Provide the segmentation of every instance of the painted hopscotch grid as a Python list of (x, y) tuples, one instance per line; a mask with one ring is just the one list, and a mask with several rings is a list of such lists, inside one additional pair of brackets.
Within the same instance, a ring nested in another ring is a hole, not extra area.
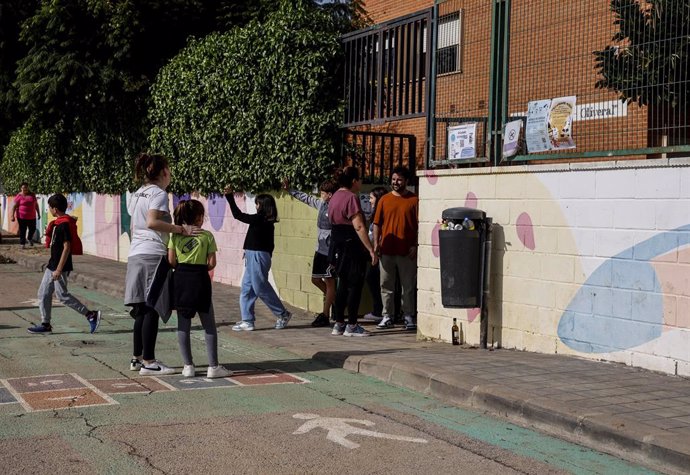
[(28, 412), (35, 412), (83, 407), (120, 404), (107, 394), (146, 394), (156, 392), (191, 390), (284, 384), (303, 384), (311, 382), (304, 378), (276, 369), (249, 369), (235, 371), (227, 378), (185, 377), (179, 374), (161, 377), (118, 378), (98, 379), (87, 381), (75, 373), (46, 375), (29, 377), (0, 379), (0, 383), (7, 389), (0, 387), (0, 404), (13, 404), (18, 403)]
[(242, 386), (272, 385), (277, 384), (301, 384), (310, 383), (310, 381), (290, 373), (286, 373), (277, 369), (260, 369), (256, 370), (249, 370), (233, 371), (233, 373), (228, 379)]
[(18, 402), (7, 388), (0, 388), (0, 405), (7, 404), (17, 404)]
[(229, 388), (241, 386), (241, 385), (226, 378), (187, 377), (180, 375), (170, 375), (160, 379), (166, 379), (164, 381), (175, 388), (175, 389), (184, 391), (189, 390), (214, 389), (221, 388)]
[(75, 373), (48, 375), (33, 377), (5, 379), (1, 381), (27, 412), (36, 412), (52, 410), (68, 409), (74, 407), (86, 407), (118, 404), (115, 400), (85, 380)]
[(155, 377), (141, 377), (139, 378), (114, 378), (90, 380), (91, 383), (104, 393), (111, 394), (147, 394), (155, 392), (176, 391), (175, 387)]

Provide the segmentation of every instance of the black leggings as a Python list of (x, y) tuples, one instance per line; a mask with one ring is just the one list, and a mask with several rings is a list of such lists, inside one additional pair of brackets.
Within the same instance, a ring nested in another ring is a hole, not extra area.
[(142, 303), (135, 304), (129, 314), (135, 319), (133, 330), (133, 355), (137, 357), (141, 355), (144, 360), (148, 361), (155, 360), (155, 348), (159, 323), (159, 317), (156, 311), (152, 308)]
[(338, 276), (336, 295), (334, 306), (335, 320), (340, 323), (344, 323), (345, 317), (345, 311), (347, 308), (347, 314), (348, 324), (355, 325), (358, 320), (358, 313), (362, 290), (364, 283), (367, 263), (366, 256), (360, 253), (353, 252), (343, 258)]
[[(33, 242), (33, 238), (36, 230), (36, 219), (22, 219), (18, 219), (19, 229), (20, 244), (24, 245), (25, 244)], [(26, 235), (28, 229), (28, 237)]]

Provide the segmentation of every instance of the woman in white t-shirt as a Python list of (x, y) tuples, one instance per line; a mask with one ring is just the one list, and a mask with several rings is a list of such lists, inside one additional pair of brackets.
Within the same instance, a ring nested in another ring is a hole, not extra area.
[(171, 177), (167, 159), (161, 155), (151, 155), (143, 153), (136, 158), (135, 169), (135, 178), (144, 184), (131, 197), (128, 207), (128, 211), (131, 217), (131, 242), (128, 258), (125, 288), (125, 305), (133, 307), (129, 314), (134, 318), (133, 343), (133, 356), (130, 363), (130, 370), (137, 371), (142, 375), (171, 374), (176, 371), (155, 359), (155, 347), (158, 330), (159, 315), (166, 322), (171, 312), (170, 297), (168, 293), (168, 279), (170, 268), (167, 258), (167, 245), (170, 234), (195, 235), (202, 231), (199, 227), (188, 225), (174, 225), (172, 221), (166, 189), (170, 185)]

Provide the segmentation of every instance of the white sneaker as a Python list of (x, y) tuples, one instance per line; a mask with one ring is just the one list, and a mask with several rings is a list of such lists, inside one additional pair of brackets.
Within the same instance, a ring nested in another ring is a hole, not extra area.
[(138, 371), (143, 367), (143, 363), (140, 359), (136, 358), (132, 358), (130, 361), (130, 370), (133, 371)]
[(389, 316), (384, 316), (381, 321), (377, 326), (377, 328), (381, 329), (392, 328), (394, 327), (393, 318)]
[(382, 320), (382, 317), (376, 315), (372, 313), (368, 313), (362, 317), (362, 320), (367, 321), (378, 323)]
[(194, 377), (195, 375), (195, 366), (193, 365), (184, 365), (183, 371), (182, 372), (182, 376), (187, 377)]
[(245, 321), (240, 321), (235, 324), (232, 328), (233, 331), (252, 331), (255, 329), (254, 324), (253, 322)]
[(207, 378), (221, 378), (231, 376), (233, 372), (220, 365), (213, 367), (209, 366), (207, 370)]
[(168, 367), (158, 360), (153, 363), (149, 364), (144, 364), (138, 373), (141, 375), (164, 375), (173, 374), (176, 372), (175, 369)]
[(292, 317), (292, 314), (288, 311), (286, 311), (285, 314), (278, 318), (275, 325), (275, 329), (285, 329), (288, 324), (288, 323)]

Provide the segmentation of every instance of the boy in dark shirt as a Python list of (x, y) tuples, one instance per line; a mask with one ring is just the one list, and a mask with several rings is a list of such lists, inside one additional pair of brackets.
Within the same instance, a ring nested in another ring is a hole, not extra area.
[[(52, 332), (51, 317), (53, 293), (56, 293), (60, 302), (86, 317), (90, 326), (90, 333), (94, 333), (100, 324), (101, 316), (101, 311), (91, 311), (70, 293), (67, 288), (67, 281), (69, 274), (73, 269), (71, 250), (71, 236), (68, 222), (64, 222), (53, 227), (50, 248), (50, 259), (45, 271), (38, 293), (39, 308), (42, 320), (41, 324), (28, 328), (28, 332), (35, 334)], [(48, 199), (48, 204), (51, 214), (57, 218), (65, 215), (67, 207), (67, 199), (62, 194), (55, 194)]]

